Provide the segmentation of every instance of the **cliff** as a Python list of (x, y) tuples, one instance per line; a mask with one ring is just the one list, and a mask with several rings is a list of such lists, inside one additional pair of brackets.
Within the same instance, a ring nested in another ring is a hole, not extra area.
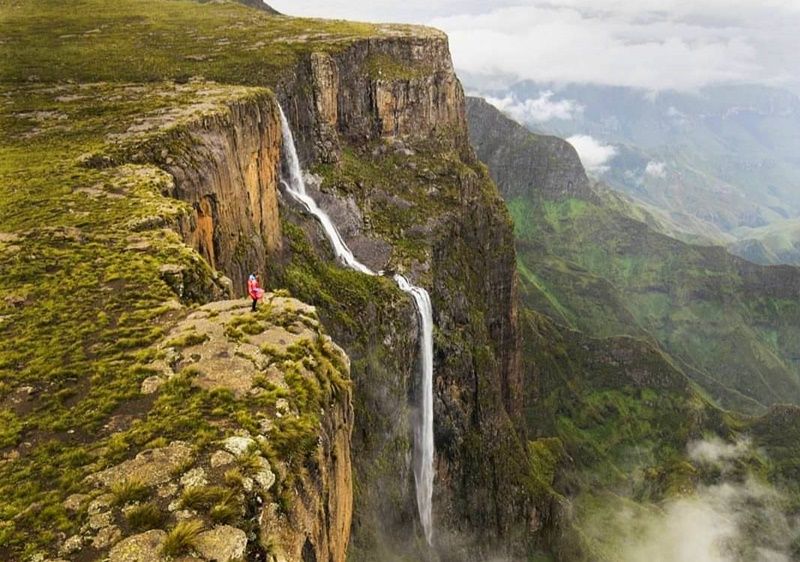
[(532, 194), (554, 199), (574, 197), (594, 201), (598, 201), (576, 151), (567, 141), (553, 136), (532, 134), (481, 98), (468, 98), (467, 115), (471, 141), (481, 159), (488, 167), (493, 178), (507, 199)]
[[(443, 559), (480, 559), (496, 551), (522, 551), (528, 538), (504, 545), (505, 539), (537, 530), (534, 504), (528, 495), (524, 445), (517, 432), (522, 402), (516, 310), (516, 284), (511, 226), (505, 207), (467, 142), (463, 93), (452, 68), (444, 36), (421, 28), (417, 37), (369, 39), (331, 56), (312, 53), (289, 82), (279, 85), (306, 164), (314, 174), (311, 190), (334, 218), (350, 247), (374, 269), (400, 269), (431, 292), (436, 327), (434, 419), (437, 456), (434, 507), (436, 546)], [(396, 290), (380, 280), (355, 279), (358, 275), (332, 272), (317, 260), (329, 254), (313, 223), (299, 215), (287, 217), (303, 228), (294, 231), (280, 279), (298, 295), (321, 308), (328, 324), (351, 356), (356, 390), (355, 464), (358, 487), (353, 558), (420, 556), (424, 549), (408, 540), (416, 517), (410, 470), (410, 426), (418, 394), (414, 358), (408, 351), (417, 334), (408, 302), (398, 316)], [(490, 490), (483, 486), (486, 481), (496, 482)]]
[[(161, 344), (192, 306), (238, 293), (248, 272), (267, 271), (266, 281), (316, 305), (322, 322), (352, 359), (354, 519), (351, 557), (434, 556), (420, 539), (410, 466), (411, 426), (417, 401), (416, 320), (412, 304), (387, 278), (358, 275), (335, 263), (317, 225), (279, 191), (280, 139), (273, 89), (285, 108), (300, 145), (303, 165), (315, 174), (314, 193), (340, 224), (348, 243), (373, 266), (402, 271), (432, 292), (436, 324), (435, 391), (436, 445), (435, 545), (442, 559), (482, 559), (500, 552), (522, 553), (530, 532), (540, 527), (518, 415), (522, 408), (512, 230), (502, 199), (468, 147), (463, 95), (441, 33), (426, 28), (293, 19), (249, 9), (234, 2), (195, 3), (188, 0), (150, 0), (113, 6), (92, 0), (82, 11), (22, 2), (9, 12), (8, 40), (18, 57), (10, 72), (3, 122), (11, 133), (3, 147), (13, 164), (4, 177), (13, 188), (3, 196), (2, 275), (4, 340), (0, 349), (4, 414), (2, 485), (10, 506), (3, 516), (4, 556), (50, 552), (70, 539), (93, 514), (81, 506), (73, 519), (62, 502), (72, 493), (84, 493), (83, 477), (187, 442), (198, 454), (189, 470), (202, 469), (213, 489), (239, 483), (213, 467), (211, 457), (229, 436), (247, 431), (277, 479), (263, 505), (245, 513), (247, 548), (262, 548), (274, 558), (340, 560), (347, 546), (349, 513), (346, 433), (350, 423), (344, 386), (329, 377), (297, 378), (321, 360), (294, 348), (257, 364), (269, 383), (274, 359), (291, 389), (266, 385), (268, 400), (238, 379), (230, 389), (191, 385), (219, 376), (182, 363), (205, 355), (198, 349), (168, 368), (181, 370), (153, 396), (140, 396), (142, 382), (158, 376), (148, 364), (159, 359)], [(219, 523), (195, 530), (171, 517), (115, 552), (163, 547), (168, 541), (215, 537)], [(231, 319), (238, 328), (224, 331), (228, 348), (208, 360), (214, 371), (240, 374), (243, 342), (271, 329)], [(184, 498), (202, 518), (230, 511), (219, 490)], [(276, 404), (293, 398), (310, 406), (325, 398), (320, 418), (286, 415)], [(273, 406), (286, 438), (266, 434), (257, 423), (262, 406), (271, 416)], [(135, 536), (122, 520), (133, 505), (121, 501), (108, 515), (125, 536)], [(35, 26), (57, 18), (61, 34), (33, 33)], [(147, 497), (139, 503), (158, 513), (164, 500)], [(135, 25), (120, 25), (120, 9), (135, 15)], [(183, 343), (193, 350), (202, 334), (189, 333)], [(263, 461), (248, 458), (246, 466), (257, 469)], [(36, 541), (24, 538), (36, 528)]]
[[(199, 559), (299, 560), (304, 552), (320, 560), (343, 561), (347, 550), (352, 512), (351, 434), (353, 425), (348, 359), (324, 332), (314, 308), (279, 294), (268, 294), (257, 315), (249, 313), (249, 302), (217, 300), (231, 294), (230, 282), (211, 265), (234, 277), (262, 265), (271, 239), (280, 247), (279, 221), (267, 211), (277, 212), (277, 173), (280, 135), (275, 103), (268, 90), (195, 82), (188, 84), (15, 85), (4, 90), (13, 103), (2, 117), (11, 132), (2, 148), (12, 165), (3, 175), (11, 189), (2, 199), (2, 344), (0, 354), (2, 420), (0, 480), (3, 495), (0, 558), (17, 561), (47, 554), (64, 559), (154, 560), (191, 552)], [(36, 160), (13, 160), (21, 145)], [(214, 214), (204, 216), (204, 201), (213, 201)], [(31, 110), (42, 105), (59, 108), (55, 112)], [(245, 243), (253, 252), (237, 253)]]

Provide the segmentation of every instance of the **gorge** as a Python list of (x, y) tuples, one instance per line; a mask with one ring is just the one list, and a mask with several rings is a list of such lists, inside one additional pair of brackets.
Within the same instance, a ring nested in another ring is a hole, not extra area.
[[(766, 268), (673, 240), (588, 180), (573, 151), (559, 139), (532, 136), (480, 101), (465, 99), (443, 33), (426, 27), (292, 18), (230, 0), (78, 0), (73, 4), (25, 0), (0, 4), (0, 34), (14, 59), (0, 82), (0, 163), (0, 560), (26, 561), (253, 560), (276, 562), (469, 561), (618, 562), (618, 552), (647, 552), (641, 540), (676, 510), (722, 489), (744, 490), (730, 501), (765, 503), (752, 513), (774, 515), (782, 532), (764, 532), (723, 561), (757, 560), (763, 550), (792, 559), (800, 451), (798, 402), (796, 268)], [(254, 315), (242, 298), (247, 274), (262, 273), (268, 293)], [(626, 528), (620, 512), (643, 524)]]

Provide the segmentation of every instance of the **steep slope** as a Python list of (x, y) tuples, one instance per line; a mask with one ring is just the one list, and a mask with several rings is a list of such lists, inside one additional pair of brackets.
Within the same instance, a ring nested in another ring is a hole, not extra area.
[[(553, 176), (570, 185), (587, 185), (576, 154), (563, 144), (569, 164), (534, 166), (532, 175), (507, 172), (528, 153), (532, 162), (542, 162), (541, 151), (554, 140), (531, 134), (481, 100), (468, 101), (472, 139), (481, 158), (488, 164), (515, 217), (521, 274), (529, 286), (527, 293), (535, 296), (527, 301), (533, 306), (544, 299), (576, 327), (598, 336), (649, 334), (683, 365), (688, 374), (724, 405), (752, 411), (757, 401), (763, 407), (774, 403), (800, 400), (800, 383), (796, 363), (798, 340), (798, 309), (796, 301), (800, 273), (787, 266), (764, 268), (731, 256), (722, 248), (691, 246), (661, 234), (590, 195), (573, 195), (548, 188)], [(584, 303), (604, 294), (595, 288), (605, 282), (614, 286), (603, 290), (616, 296), (587, 308)], [(525, 141), (508, 146), (503, 139), (528, 136)], [(631, 317), (636, 321), (625, 327), (624, 322)], [(600, 281), (587, 282), (587, 275)], [(566, 168), (570, 175), (560, 176)]]
[[(173, 296), (200, 303), (240, 291), (247, 272), (268, 271), (267, 282), (316, 305), (321, 321), (352, 358), (354, 517), (351, 557), (366, 560), (434, 556), (419, 534), (410, 465), (411, 421), (417, 399), (417, 326), (412, 303), (388, 278), (359, 275), (336, 264), (318, 225), (279, 189), (281, 151), (276, 102), (284, 107), (299, 142), (303, 165), (317, 173), (313, 193), (334, 218), (357, 255), (375, 268), (402, 271), (432, 292), (436, 328), (435, 383), (436, 461), (433, 541), (441, 559), (481, 559), (497, 553), (524, 552), (529, 533), (541, 527), (521, 425), (522, 393), (518, 358), (513, 237), (509, 216), (495, 187), (468, 147), (463, 93), (451, 65), (445, 36), (431, 29), (285, 18), (233, 2), (83, 0), (75, 4), (16, 2), (3, 4), (2, 32), (13, 61), (4, 77), (4, 122), (12, 133), (4, 146), (3, 173), (11, 187), (3, 193), (3, 252), (16, 265), (3, 269), (3, 344), (4, 490), (14, 489), (12, 503), (2, 505), (2, 530), (13, 555), (47, 549), (54, 554), (67, 531), (91, 514), (67, 521), (63, 495), (82, 488), (81, 475), (164, 445), (130, 418), (135, 443), (112, 450), (113, 458), (83, 456), (67, 436), (75, 423), (94, 430), (129, 410), (153, 419), (153, 431), (205, 447), (240, 429), (261, 434), (257, 415), (223, 392), (175, 388), (180, 422), (171, 428), (174, 400), (163, 417), (137, 401), (140, 383), (154, 373), (140, 367), (150, 349), (187, 311), (171, 312), (160, 305)], [(287, 450), (274, 492), (279, 515), (265, 514), (260, 537), (250, 534), (248, 545), (301, 552), (302, 559), (340, 560), (343, 555), (345, 499), (319, 509), (304, 481), (347, 484), (346, 477), (319, 478), (342, 453), (327, 449), (327, 419), (347, 419), (345, 401), (315, 409), (318, 400), (348, 397), (333, 377), (318, 376), (291, 389), (309, 418), (282, 415), (286, 439), (303, 447), (302, 454)], [(289, 349), (289, 358), (261, 351), (277, 362), (290, 379), (295, 368), (322, 363), (316, 356)], [(234, 359), (237, 339), (255, 337), (269, 327), (242, 319), (228, 335)], [(33, 380), (54, 386), (33, 386), (42, 406), (16, 408)], [(270, 522), (293, 515), (303, 522), (286, 529)], [(40, 425), (65, 440), (33, 439)], [(26, 533), (46, 527), (59, 529), (26, 543)], [(31, 442), (35, 454), (17, 457), (19, 443)], [(213, 511), (216, 495), (197, 502)], [(67, 474), (60, 483), (48, 478), (57, 469)], [(323, 448), (307, 460), (312, 441)], [(156, 532), (144, 545), (161, 544)], [(227, 420), (217, 433), (216, 414)], [(52, 342), (45, 353), (36, 342)]]

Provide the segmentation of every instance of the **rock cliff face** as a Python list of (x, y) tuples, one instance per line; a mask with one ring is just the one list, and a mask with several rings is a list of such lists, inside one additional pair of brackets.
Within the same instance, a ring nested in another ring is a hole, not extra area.
[(278, 177), (280, 166), (280, 127), (276, 104), (270, 95), (260, 95), (247, 100), (231, 102), (224, 110), (191, 121), (175, 136), (181, 144), (165, 147), (155, 160), (176, 178), (174, 191), (169, 194), (192, 205), (193, 215), (181, 225), (180, 230), (189, 245), (195, 248), (212, 266), (230, 276), (237, 291), (243, 291), (249, 274), (263, 267), (281, 248), (281, 235), (278, 211)]
[(264, 96), (246, 103), (233, 103), (224, 114), (206, 118), (187, 127), (186, 133), (191, 139), (192, 149), (166, 163), (165, 167), (175, 178), (175, 196), (192, 204), (195, 216), (183, 233), (188, 242), (213, 266), (231, 276), (236, 289), (243, 290), (248, 275), (270, 259), (281, 247), (280, 221), (278, 215), (278, 174), (280, 166), (280, 128), (275, 103), (270, 97)]
[(243, 291), (249, 274), (261, 268), (280, 252), (282, 242), (278, 204), (278, 187), (281, 156), (281, 132), (276, 101), (269, 91), (256, 88), (224, 88), (212, 83), (200, 87), (196, 94), (210, 100), (197, 102), (190, 107), (141, 116), (123, 133), (113, 137), (106, 152), (87, 158), (87, 165), (100, 167), (129, 162), (155, 165), (172, 175), (172, 182), (163, 194), (189, 203), (192, 210), (172, 225), (209, 265), (231, 278), (238, 293)]
[(410, 36), (383, 36), (360, 41), (340, 52), (331, 54), (320, 52), (313, 53), (300, 64), (292, 75), (278, 86), (279, 95), (294, 126), (304, 162), (335, 161), (343, 142), (358, 144), (374, 139), (406, 136), (423, 139), (438, 136), (467, 153), (467, 139), (463, 91), (453, 69), (445, 34), (432, 29), (416, 28)]
[(466, 106), (471, 140), (482, 161), (488, 165), (492, 177), (503, 190), (503, 195), (508, 199), (535, 192), (545, 197), (556, 199), (575, 197), (594, 201), (598, 201), (576, 151), (569, 143), (557, 137), (531, 134), (481, 98), (468, 98)]
[[(304, 166), (320, 173), (323, 197), (340, 224), (357, 223), (343, 232), (353, 248), (362, 247), (361, 238), (390, 244), (389, 257), (375, 268), (402, 268), (432, 293), (437, 334), (435, 345), (435, 407), (436, 476), (434, 500), (435, 541), (442, 559), (469, 560), (524, 548), (531, 532), (539, 529), (537, 507), (526, 487), (528, 468), (521, 422), (522, 390), (516, 310), (515, 262), (511, 221), (493, 183), (477, 162), (468, 143), (463, 92), (452, 67), (445, 36), (423, 28), (413, 37), (386, 37), (364, 40), (336, 54), (312, 53), (278, 89), (298, 140)], [(319, 305), (327, 324), (354, 360), (353, 377), (356, 383), (355, 463), (360, 492), (356, 498), (355, 559), (373, 559), (382, 547), (387, 559), (415, 549), (408, 534), (416, 520), (412, 482), (408, 482), (411, 435), (407, 424), (414, 414), (417, 374), (413, 357), (416, 332), (409, 308), (399, 317), (406, 327), (390, 336), (371, 324), (376, 313), (345, 305), (345, 316), (363, 326), (359, 334), (349, 334), (343, 319), (312, 292), (305, 292), (290, 270), (287, 284), (303, 298)], [(389, 397), (403, 423), (388, 427), (372, 427), (375, 409)], [(399, 380), (371, 363), (380, 355)], [(340, 306), (350, 297), (325, 282)], [(312, 224), (301, 222), (308, 238), (319, 241)], [(347, 213), (345, 200), (356, 200), (360, 214)], [(285, 261), (302, 262), (294, 247)], [(317, 255), (327, 255), (324, 243), (317, 246)]]

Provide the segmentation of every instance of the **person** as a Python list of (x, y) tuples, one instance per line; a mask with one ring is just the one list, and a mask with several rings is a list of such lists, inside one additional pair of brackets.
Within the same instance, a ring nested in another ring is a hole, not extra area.
[(262, 297), (264, 293), (263, 289), (261, 288), (258, 276), (253, 272), (249, 277), (247, 285), (248, 293), (252, 301), (252, 306), (251, 311), (256, 313), (257, 307), (257, 303)]

